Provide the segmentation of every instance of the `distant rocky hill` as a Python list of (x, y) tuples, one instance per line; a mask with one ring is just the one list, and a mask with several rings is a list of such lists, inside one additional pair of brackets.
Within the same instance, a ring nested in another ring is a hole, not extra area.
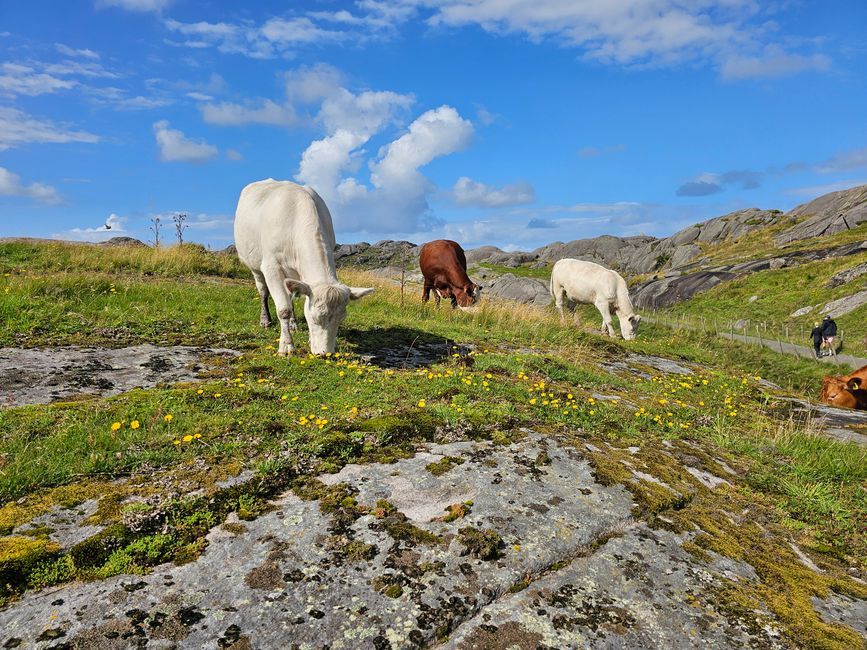
[[(523, 267), (548, 268), (559, 259), (568, 257), (592, 261), (617, 270), (627, 277), (657, 275), (633, 288), (633, 299), (638, 306), (666, 307), (735, 277), (761, 270), (795, 265), (823, 257), (855, 254), (866, 249), (867, 242), (826, 249), (788, 252), (784, 249), (792, 243), (853, 229), (867, 221), (867, 185), (824, 195), (787, 213), (776, 210), (744, 209), (690, 226), (666, 238), (645, 236), (617, 237), (608, 235), (565, 242), (554, 242), (531, 251), (505, 251), (492, 245), (466, 250), (468, 264), (512, 268)], [(376, 243), (341, 244), (334, 251), (338, 266), (353, 266), (371, 269), (409, 265), (414, 271), (419, 247), (411, 242), (386, 240)], [(783, 229), (773, 240), (778, 249), (768, 250), (766, 256), (728, 265), (712, 265), (703, 255), (703, 247), (737, 240), (751, 233), (772, 226)], [(526, 302), (540, 302), (542, 298), (540, 280), (509, 275), (497, 277), (486, 270), (483, 274), (493, 294)]]

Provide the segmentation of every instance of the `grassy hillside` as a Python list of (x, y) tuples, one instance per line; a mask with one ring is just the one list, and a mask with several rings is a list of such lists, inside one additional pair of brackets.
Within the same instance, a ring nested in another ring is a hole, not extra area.
[[(762, 385), (760, 375), (788, 386), (814, 388), (822, 370), (812, 364), (703, 337), (646, 327), (635, 342), (612, 341), (561, 323), (552, 310), (486, 303), (472, 313), (422, 306), (414, 290), (401, 307), (398, 287), (360, 272), (342, 271), (344, 282), (378, 288), (371, 296), (351, 305), (333, 357), (275, 357), (277, 331), (259, 329), (257, 292), (236, 263), (193, 248), (161, 251), (7, 244), (0, 246), (0, 346), (123, 345), (134, 343), (217, 345), (244, 351), (236, 360), (223, 361), (201, 382), (134, 391), (115, 397), (0, 410), (0, 531), (4, 534), (53, 506), (99, 498), (95, 520), (114, 523), (115, 552), (91, 554), (93, 546), (60, 555), (44, 533), (0, 538), (0, 573), (8, 578), (1, 597), (75, 578), (96, 579), (122, 572), (143, 572), (161, 560), (188, 561), (204, 548), (204, 535), (231, 512), (250, 518), (268, 508), (268, 498), (294, 484), (296, 490), (312, 489), (309, 477), (354, 462), (384, 461), (409, 454), (424, 440), (482, 438), (508, 443), (526, 426), (569, 441), (593, 462), (598, 481), (623, 484), (636, 498), (636, 516), (683, 532), (701, 526), (692, 548), (699, 559), (711, 552), (756, 561), (771, 593), (785, 591), (790, 597), (771, 606), (797, 644), (844, 648), (852, 639), (842, 628), (820, 622), (808, 603), (819, 587), (806, 575), (787, 572), (790, 539), (807, 549), (839, 591), (861, 594), (844, 572), (849, 565), (864, 569), (867, 462), (863, 449), (824, 438), (809, 424), (787, 418), (785, 405)], [(717, 460), (736, 471), (724, 493), (706, 491), (663, 453), (673, 445), (721, 473)], [(647, 377), (608, 369), (635, 353), (657, 355), (702, 365), (693, 376), (666, 375), (647, 367)], [(417, 347), (440, 352), (430, 367), (380, 367), (362, 358), (389, 348), (399, 356)], [(723, 512), (731, 508), (753, 512), (771, 539), (757, 546), (732, 528)], [(634, 481), (623, 466), (636, 448), (643, 471), (670, 485), (695, 485), (702, 497), (683, 497), (649, 480)], [(170, 532), (144, 536), (129, 522), (161, 517)], [(257, 478), (243, 487), (222, 489), (215, 483), (248, 468)], [(753, 598), (733, 585), (730, 598)], [(304, 324), (295, 341), (306, 349)], [(780, 566), (761, 558), (779, 553)], [(183, 498), (199, 488), (205, 496)]]

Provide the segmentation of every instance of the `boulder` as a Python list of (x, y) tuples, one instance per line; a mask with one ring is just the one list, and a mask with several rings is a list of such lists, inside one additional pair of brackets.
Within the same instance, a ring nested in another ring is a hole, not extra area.
[(495, 246), (483, 246), (477, 248), (466, 250), (465, 253), (468, 264), (472, 264), (482, 262), (487, 262), (492, 255), (505, 252)]
[(857, 278), (867, 274), (867, 263), (863, 263), (854, 267), (839, 272), (832, 276), (824, 286), (828, 288), (834, 288), (852, 281)]
[(821, 313), (830, 315), (832, 319), (848, 313), (867, 303), (867, 289), (854, 294), (829, 302), (821, 309)]
[(686, 265), (701, 253), (701, 248), (695, 244), (689, 244), (685, 245), (680, 245), (672, 252), (669, 264), (670, 268), (675, 269)]
[(504, 274), (491, 282), (483, 291), (482, 295), (494, 296), (498, 298), (506, 299), (526, 304), (533, 304), (541, 306), (548, 305), (552, 300), (548, 285), (534, 278), (518, 277), (512, 274)]
[(791, 318), (797, 318), (805, 315), (809, 313), (814, 309), (815, 309), (817, 305), (815, 306), (807, 306), (800, 308), (793, 312), (788, 316)]
[(216, 253), (219, 255), (237, 256), (237, 249), (235, 243), (229, 245)]

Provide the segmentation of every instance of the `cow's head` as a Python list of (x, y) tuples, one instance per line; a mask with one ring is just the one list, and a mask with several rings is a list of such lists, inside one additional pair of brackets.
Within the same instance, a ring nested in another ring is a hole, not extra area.
[(305, 296), (304, 313), (308, 325), (310, 350), (314, 354), (323, 354), (335, 351), (337, 331), (340, 324), (346, 317), (346, 309), (349, 301), (362, 298), (375, 290), (371, 288), (356, 288), (338, 283), (325, 283), (309, 285), (299, 280), (288, 279), (285, 284), (289, 291)]
[(844, 408), (867, 409), (867, 391), (861, 388), (862, 380), (858, 377), (850, 378), (844, 377), (824, 376), (819, 399), (824, 403)]
[(625, 340), (634, 340), (636, 337), (641, 318), (639, 314), (633, 314), (627, 317), (621, 317), (619, 318), (622, 335)]
[(463, 310), (467, 310), (473, 307), (481, 297), (481, 293), (482, 287), (474, 283), (472, 283), (462, 288), (457, 288), (453, 289), (452, 296), (455, 305)]

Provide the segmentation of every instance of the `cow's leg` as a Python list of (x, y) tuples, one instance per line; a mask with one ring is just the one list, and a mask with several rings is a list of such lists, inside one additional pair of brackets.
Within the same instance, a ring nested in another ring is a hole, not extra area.
[(269, 290), (263, 274), (259, 271), (253, 271), (254, 278), (260, 298), (261, 309), (260, 314), (260, 327), (269, 327), (273, 324), (269, 310)]
[(278, 355), (283, 356), (293, 353), (295, 348), (291, 335), (290, 321), (294, 321), (294, 312), (291, 293), (286, 289), (282, 272), (275, 268), (263, 269), (265, 278), (275, 304), (277, 315), (281, 328), (281, 333), (278, 348)]
[(438, 289), (434, 288), (435, 305), (437, 308), (439, 307), (442, 295)]
[(602, 333), (606, 333), (611, 337), (615, 337), (616, 335), (612, 322), (612, 318), (610, 310), (610, 306), (607, 300), (600, 300), (595, 302), (595, 305), (599, 311), (603, 318), (602, 329)]
[(425, 283), (423, 288), (422, 303), (425, 304), (429, 301), (431, 289), (432, 289), (432, 285)]
[(565, 325), (565, 317), (563, 307), (564, 293), (561, 288), (554, 292), (555, 306), (559, 313), (561, 325)]

